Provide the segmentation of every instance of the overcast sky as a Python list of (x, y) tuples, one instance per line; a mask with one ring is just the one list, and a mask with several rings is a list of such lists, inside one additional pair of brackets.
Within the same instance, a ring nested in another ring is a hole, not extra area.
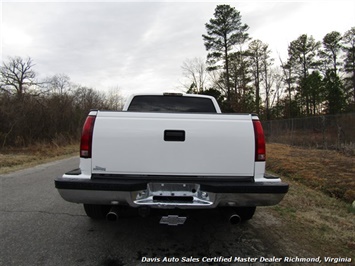
[(24, 1), (20, 2), (3, 0), (1, 4), (1, 57), (2, 61), (14, 56), (31, 57), (36, 64), (34, 68), (40, 78), (62, 73), (68, 75), (73, 82), (100, 90), (108, 90), (119, 87), (124, 96), (134, 93), (151, 92), (178, 91), (183, 80), (181, 65), (184, 60), (196, 57), (206, 58), (207, 53), (201, 35), (206, 33), (205, 24), (212, 18), (216, 4), (228, 4), (240, 11), (243, 20), (250, 28), (248, 32), (253, 39), (258, 39), (268, 44), (274, 55), (280, 54), (286, 61), (288, 44), (303, 34), (312, 35), (317, 41), (321, 41), (325, 34), (334, 31), (344, 32), (355, 26), (355, 1), (310, 1), (304, 2), (280, 1), (188, 2), (132, 2), (115, 1), (101, 2), (94, 1), (76, 2), (54, 2), (46, 1), (36, 2)]

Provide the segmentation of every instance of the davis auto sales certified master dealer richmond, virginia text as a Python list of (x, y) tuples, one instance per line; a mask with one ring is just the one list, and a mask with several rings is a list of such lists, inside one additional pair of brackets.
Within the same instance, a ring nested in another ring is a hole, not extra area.
[(226, 257), (221, 256), (215, 257), (195, 257), (191, 256), (189, 257), (180, 257), (182, 258), (174, 257), (156, 257), (152, 258), (148, 257), (142, 257), (141, 262), (146, 263), (155, 263), (159, 262), (166, 263), (201, 263), (199, 262), (208, 263), (251, 263), (262, 262), (271, 263), (269, 262), (278, 263), (329, 263), (333, 264), (342, 263), (351, 263), (353, 258), (343, 257), (334, 258), (332, 257), (324, 257), (323, 260), (319, 257), (313, 258), (291, 257), (276, 257), (274, 256), (269, 258), (267, 257), (232, 257), (234, 256)]

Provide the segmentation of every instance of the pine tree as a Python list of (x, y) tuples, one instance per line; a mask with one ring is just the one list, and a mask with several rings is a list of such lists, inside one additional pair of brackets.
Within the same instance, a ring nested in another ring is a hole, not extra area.
[(342, 46), (341, 43), (342, 37), (340, 33), (335, 31), (334, 31), (325, 35), (323, 39), (323, 45), (324, 49), (320, 52), (321, 57), (323, 58), (327, 69), (332, 68), (335, 73), (337, 73), (339, 64), (338, 59), (339, 61), (339, 54), (341, 50)]
[(202, 35), (206, 49), (209, 52), (207, 57), (209, 66), (209, 70), (214, 70), (220, 68), (219, 62), (222, 61), (224, 72), (225, 70), (225, 89), (227, 93), (227, 101), (230, 106), (231, 102), (231, 90), (229, 81), (230, 75), (229, 55), (235, 45), (244, 43), (249, 38), (247, 33), (248, 27), (246, 24), (242, 24), (240, 12), (235, 9), (235, 8), (228, 5), (217, 5), (214, 14), (214, 18), (210, 19), (209, 23), (205, 24), (207, 35)]
[(313, 37), (303, 34), (298, 39), (291, 42), (288, 49), (289, 59), (290, 64), (292, 64), (293, 68), (296, 69), (298, 84), (299, 85), (297, 98), (300, 100), (300, 104), (305, 105), (306, 109), (306, 114), (309, 115), (310, 113), (310, 100), (308, 90), (307, 92), (308, 87), (306, 82), (310, 72), (318, 67), (319, 62), (316, 61), (317, 52), (321, 44), (320, 42), (316, 42)]
[(343, 35), (343, 47), (345, 54), (346, 52), (344, 63), (344, 70), (347, 75), (345, 79), (345, 87), (349, 101), (353, 104), (353, 108), (355, 109), (355, 27), (353, 27)]
[(345, 103), (344, 92), (343, 94), (344, 89), (341, 81), (338, 75), (332, 70), (328, 70), (324, 79), (325, 89), (326, 93), (327, 109), (327, 113), (332, 114), (336, 114), (342, 112), (344, 109)]

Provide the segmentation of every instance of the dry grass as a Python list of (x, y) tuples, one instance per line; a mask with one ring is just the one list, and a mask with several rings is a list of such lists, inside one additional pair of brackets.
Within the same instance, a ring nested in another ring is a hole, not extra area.
[(282, 144), (273, 144), (267, 144), (267, 169), (274, 172), (300, 182), (312, 188), (323, 192), (333, 197), (343, 200), (348, 203), (352, 203), (355, 199), (355, 157), (347, 156), (335, 151), (310, 149), (295, 147)]
[(335, 151), (314, 150), (279, 144), (267, 144), (267, 170), (280, 174), (283, 181), (289, 183), (290, 187), (289, 191), (281, 203), (273, 207), (274, 214), (282, 218), (284, 229), (280, 229), (301, 246), (315, 254), (327, 256), (355, 256), (355, 209), (350, 205), (355, 199), (355, 180), (354, 157), (347, 157)]
[(23, 148), (11, 148), (5, 149), (0, 151), (0, 174), (2, 174), (21, 169), (33, 166), (38, 164), (56, 160), (65, 157), (78, 154), (79, 146), (78, 144), (74, 144), (68, 145), (62, 147), (57, 145), (51, 144), (37, 144), (29, 147)]
[(290, 187), (289, 191), (281, 203), (271, 208), (274, 214), (282, 219), (282, 224), (280, 230), (286, 235), (285, 238), (295, 242), (304, 249), (317, 256), (332, 256), (355, 257), (355, 224), (354, 213), (350, 211), (350, 206), (344, 202), (328, 196), (321, 192), (310, 188), (296, 181), (289, 180), (288, 178), (283, 178), (283, 181), (288, 182)]

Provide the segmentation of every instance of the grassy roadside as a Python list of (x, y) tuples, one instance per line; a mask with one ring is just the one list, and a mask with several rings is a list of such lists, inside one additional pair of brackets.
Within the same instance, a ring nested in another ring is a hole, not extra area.
[[(323, 193), (310, 188), (296, 181), (286, 178), (282, 178), (284, 182), (289, 183), (290, 187), (289, 191), (285, 197), (278, 205), (270, 207), (267, 211), (272, 213), (273, 217), (277, 217), (282, 223), (278, 225), (277, 230), (283, 234), (282, 238), (294, 242), (309, 254), (324, 257), (328, 256), (337, 257), (351, 257), (354, 261), (355, 257), (355, 218), (354, 211), (350, 211), (351, 205), (334, 198), (329, 197)], [(295, 251), (295, 255), (303, 254), (299, 251)]]
[[(282, 176), (282, 180), (290, 185), (289, 191), (281, 203), (271, 208), (273, 214), (282, 220), (282, 226), (287, 238), (292, 239), (305, 249), (317, 255), (351, 257), (355, 260), (355, 210), (351, 204), (354, 199), (354, 158), (345, 156), (333, 151), (322, 151), (297, 148), (279, 144), (267, 144), (267, 169)], [(331, 191), (343, 191), (339, 194), (331, 193)]]
[(72, 144), (62, 147), (56, 145), (50, 144), (38, 144), (29, 147), (18, 149), (10, 149), (0, 150), (0, 174), (4, 174), (10, 172), (23, 169), (47, 162), (53, 161), (72, 156), (79, 155), (79, 144)]
[(299, 182), (318, 191), (321, 191), (332, 197), (340, 199), (348, 203), (352, 203), (355, 199), (355, 157), (347, 156), (335, 151), (310, 149), (288, 146), (289, 145), (271, 143), (267, 145), (267, 160), (266, 169), (283, 176)]

